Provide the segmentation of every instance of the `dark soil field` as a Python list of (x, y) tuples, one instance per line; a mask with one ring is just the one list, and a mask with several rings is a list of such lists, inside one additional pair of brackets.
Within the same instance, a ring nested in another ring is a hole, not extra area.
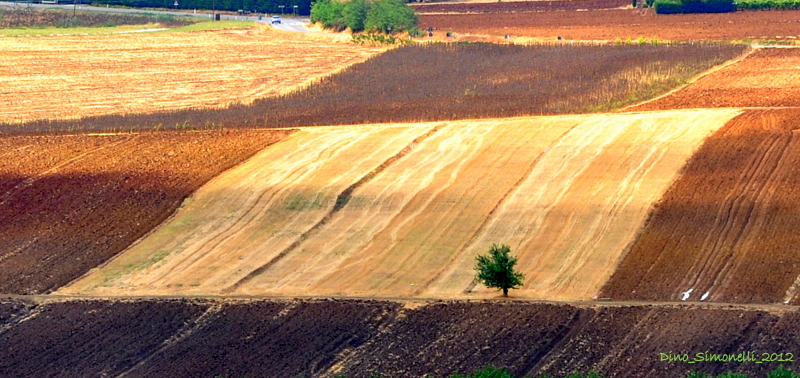
[(185, 198), (210, 179), (245, 160), (261, 149), (286, 137), (289, 131), (206, 131), (202, 132), (172, 132), (112, 135), (18, 136), (0, 138), (0, 293), (32, 294), (49, 292), (71, 281), (115, 255), (168, 217)]
[(585, 12), (576, 11), (529, 13), (501, 13), (488, 16), (483, 14), (421, 15), (419, 22), (421, 28), (433, 27), (441, 34), (448, 30), (461, 34), (468, 34), (521, 37), (529, 37), (537, 39), (554, 40), (560, 37), (566, 40), (599, 40), (610, 41), (643, 38), (674, 41), (727, 40), (784, 40), (793, 41), (800, 36), (800, 11), (761, 11), (712, 14), (691, 14), (657, 15), (650, 9), (623, 9), (619, 10), (601, 10)]
[(629, 7), (632, 5), (632, 1), (624, 0), (569, 0), (565, 1), (524, 1), (473, 3), (449, 3), (409, 4), (418, 14), (441, 13), (449, 14), (454, 13), (513, 13), (559, 11), (593, 10)]
[(273, 127), (428, 121), (534, 115), (584, 113), (612, 109), (661, 94), (705, 70), (742, 54), (747, 48), (743, 45), (719, 44), (617, 45), (612, 46), (578, 45), (431, 44), (410, 46), (391, 50), (322, 80), (306, 89), (283, 96), (257, 100), (251, 105), (241, 105), (219, 110), (183, 110), (171, 112), (120, 116), (114, 115), (63, 121), (35, 121), (7, 128), (8, 133), (68, 130), (125, 130), (140, 128), (150, 129), (155, 125), (188, 125), (201, 128), (210, 125), (230, 127)]
[(0, 370), (7, 376), (133, 376), (232, 377), (253, 376), (276, 377), (331, 377), (340, 373), (355, 378), (380, 374), (387, 377), (419, 377), (428, 374), (441, 377), (457, 372), (469, 372), (490, 364), (507, 369), (516, 375), (548, 373), (562, 376), (567, 373), (595, 370), (606, 377), (683, 377), (689, 370), (717, 374), (732, 371), (761, 376), (781, 365), (798, 370), (798, 362), (662, 362), (660, 353), (697, 357), (697, 353), (732, 354), (751, 352), (758, 361), (772, 353), (796, 353), (800, 346), (800, 314), (795, 308), (774, 312), (751, 309), (691, 306), (621, 306), (593, 307), (512, 302), (436, 302), (406, 306), (392, 302), (335, 300), (197, 300), (77, 301), (49, 300), (38, 304), (3, 299), (1, 308), (24, 306), (26, 318), (0, 329)]
[(626, 109), (625, 111), (678, 109), (683, 108), (751, 107), (775, 107), (800, 106), (800, 48), (763, 48), (755, 51), (740, 62), (710, 73), (683, 89), (659, 99)]
[(796, 303), (800, 271), (800, 258), (795, 247), (800, 243), (800, 204), (797, 200), (800, 186), (800, 109), (748, 111), (734, 119), (707, 140), (686, 166), (683, 174), (658, 203), (643, 229), (613, 275), (603, 288), (600, 297), (609, 297), (615, 300), (700, 300), (747, 303)]
[(26, 314), (29, 318), (0, 333), (0, 354), (0, 372), (6, 377), (43, 377), (48, 376), (83, 377), (122, 373), (143, 361), (143, 356), (151, 355), (168, 342), (169, 338), (186, 330), (208, 309), (209, 305), (196, 305), (183, 301), (163, 301), (156, 304), (147, 301), (125, 302), (77, 301), (51, 304), (30, 308)]

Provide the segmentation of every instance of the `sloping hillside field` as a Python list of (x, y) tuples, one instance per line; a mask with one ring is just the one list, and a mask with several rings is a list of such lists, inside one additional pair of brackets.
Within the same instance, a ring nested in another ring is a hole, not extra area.
[(603, 289), (602, 296), (629, 300), (703, 300), (729, 302), (746, 302), (797, 303), (800, 285), (800, 256), (796, 253), (800, 241), (800, 203), (797, 199), (797, 190), (800, 185), (800, 109), (749, 111), (737, 117), (707, 141), (689, 162), (683, 175), (665, 195), (618, 269)]
[(242, 294), (476, 297), (496, 295), (472, 282), (473, 256), (495, 243), (509, 243), (520, 257), (520, 266), (529, 279), (517, 295), (533, 298), (590, 299), (611, 274), (625, 248), (642, 224), (652, 203), (660, 198), (702, 140), (739, 113), (733, 109), (705, 111), (679, 111), (663, 113), (544, 117), (406, 125), (306, 129), (265, 150), (247, 162), (211, 181), (185, 202), (174, 217), (105, 266), (58, 292), (93, 294)]
[(180, 205), (181, 201), (210, 179), (251, 156), (261, 149), (286, 137), (290, 131), (234, 131), (172, 132), (106, 135), (19, 136), (0, 138), (0, 293), (32, 294), (47, 292), (66, 284), (115, 255), (162, 222)]

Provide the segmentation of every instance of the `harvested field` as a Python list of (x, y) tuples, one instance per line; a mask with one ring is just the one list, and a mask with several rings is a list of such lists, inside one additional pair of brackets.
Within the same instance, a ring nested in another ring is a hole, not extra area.
[[(141, 33), (120, 35), (43, 37), (37, 38), (0, 38), (0, 121), (10, 123), (40, 119), (73, 118), (104, 114), (122, 114), (205, 107), (219, 107), (238, 102), (247, 103), (257, 98), (279, 94), (296, 86), (328, 74), (380, 52), (381, 48), (356, 46), (346, 43), (337, 43), (334, 36), (305, 36), (255, 28), (250, 30), (183, 33)], [(6, 125), (0, 132), (7, 132)]]
[(691, 159), (681, 177), (664, 196), (614, 274), (602, 289), (601, 296), (624, 300), (676, 300), (754, 303), (797, 303), (800, 284), (800, 258), (795, 247), (800, 243), (800, 204), (797, 200), (800, 183), (800, 109), (749, 111), (734, 119), (707, 141)]
[(508, 243), (520, 258), (520, 267), (529, 279), (515, 295), (532, 298), (565, 299), (590, 299), (607, 279), (650, 208), (672, 182), (680, 168), (702, 140), (738, 112), (728, 110), (621, 115), (541, 117), (376, 128), (372, 126), (303, 130), (201, 188), (171, 220), (103, 268), (58, 293), (118, 294), (247, 294), (442, 297), (490, 297), (496, 292), (472, 285), (474, 254), (484, 252), (493, 243)]
[(302, 301), (169, 300), (99, 301), (49, 301), (38, 304), (11, 302), (12, 306), (25, 307), (27, 318), (0, 332), (0, 368), (7, 376), (162, 376), (207, 377), (213, 376), (328, 377), (342, 374), (353, 378), (380, 375), (390, 377), (448, 376), (456, 372), (466, 373), (490, 364), (507, 369), (518, 376), (596, 371), (606, 377), (637, 378), (645, 377), (664, 378), (684, 377), (688, 371), (700, 371), (716, 375), (730, 371), (752, 374), (756, 378), (781, 365), (798, 370), (798, 362), (711, 362), (689, 363), (660, 361), (658, 353), (734, 353), (753, 351), (760, 361), (764, 353), (795, 353), (800, 347), (800, 315), (795, 307), (776, 312), (754, 309), (654, 306), (591, 307), (527, 303), (475, 303), (453, 302), (419, 303), (412, 307), (393, 302), (324, 300)]
[(734, 40), (756, 39), (771, 40), (794, 40), (800, 37), (800, 11), (732, 12), (734, 13), (657, 15), (650, 9), (624, 9), (581, 12), (502, 13), (489, 16), (482, 14), (421, 15), (419, 22), (421, 28), (432, 26), (441, 34), (448, 30), (462, 34), (503, 36), (507, 34), (513, 37), (528, 37), (537, 40), (554, 40), (559, 36), (566, 40), (612, 41), (618, 39), (656, 38), (661, 41)]
[(417, 4), (411, 3), (409, 4), (418, 14), (443, 13), (449, 14), (454, 13), (489, 13), (493, 14), (500, 13), (518, 13), (529, 12), (562, 11), (590, 10), (609, 9), (626, 7), (630, 7), (632, 2), (628, 0), (557, 0), (555, 1), (516, 1), (494, 2), (470, 2), (448, 3), (427, 3)]
[(745, 107), (775, 107), (800, 106), (800, 48), (763, 48), (755, 51), (740, 62), (711, 73), (703, 77), (696, 82), (681, 90), (653, 101), (632, 107), (625, 110), (652, 110), (688, 108)]
[(248, 106), (234, 106), (229, 109), (209, 110), (189, 110), (130, 116), (108, 116), (63, 122), (40, 121), (22, 125), (10, 132), (65, 130), (128, 130), (132, 128), (151, 128), (155, 125), (189, 125), (202, 128), (211, 125), (230, 127), (261, 127), (362, 124), (367, 123), (411, 122), (553, 114), (569, 114), (601, 111), (635, 103), (666, 92), (699, 73), (742, 54), (747, 46), (726, 44), (636, 45), (605, 46), (591, 45), (551, 45), (425, 44), (397, 48), (350, 67), (341, 73), (323, 79), (306, 89), (276, 98), (261, 99)]
[(173, 132), (107, 135), (19, 136), (0, 138), (0, 293), (30, 294), (47, 292), (70, 282), (113, 256), (166, 219), (180, 204), (182, 200), (210, 179), (251, 156), (257, 151), (286, 137), (288, 131), (207, 131), (203, 132)]

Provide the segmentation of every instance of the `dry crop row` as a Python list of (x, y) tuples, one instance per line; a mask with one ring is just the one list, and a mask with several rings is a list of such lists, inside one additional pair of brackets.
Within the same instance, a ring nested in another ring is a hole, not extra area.
[(678, 92), (625, 110), (661, 110), (687, 108), (748, 107), (775, 107), (800, 106), (800, 71), (796, 68), (800, 66), (800, 49), (788, 48), (761, 48), (749, 55), (741, 62), (711, 73)]
[(125, 116), (112, 115), (73, 121), (40, 121), (6, 128), (5, 132), (19, 132), (73, 130), (97, 130), (166, 127), (261, 127), (356, 124), (383, 122), (409, 122), (551, 114), (568, 114), (609, 109), (628, 104), (665, 92), (696, 74), (741, 54), (746, 46), (725, 44), (628, 45), (610, 46), (588, 45), (547, 45), (429, 44), (398, 48), (352, 66), (340, 73), (320, 80), (304, 90), (282, 96), (257, 100), (251, 105), (237, 105), (217, 110), (184, 110)]
[(599, 10), (584, 12), (500, 13), (489, 16), (482, 14), (420, 15), (420, 27), (432, 26), (441, 31), (449, 30), (462, 34), (526, 37), (537, 39), (554, 40), (558, 37), (569, 40), (613, 41), (619, 39), (656, 38), (663, 41), (743, 40), (761, 39), (766, 40), (795, 40), (800, 37), (800, 11), (737, 12), (716, 14), (699, 14), (657, 15), (650, 9), (627, 9), (623, 10)]
[(681, 177), (659, 203), (629, 252), (602, 291), (602, 296), (628, 300), (678, 300), (759, 303), (797, 303), (800, 284), (800, 258), (795, 250), (800, 241), (800, 210), (797, 198), (800, 174), (800, 110), (750, 111), (736, 118), (708, 140), (692, 158)]
[(798, 371), (799, 362), (706, 362), (694, 364), (660, 361), (659, 353), (715, 353), (757, 351), (756, 357), (800, 349), (800, 313), (795, 309), (779, 313), (755, 310), (690, 307), (675, 308), (646, 306), (594, 307), (523, 303), (470, 303), (462, 302), (412, 303), (406, 307), (396, 302), (323, 300), (308, 301), (218, 300), (52, 301), (39, 304), (0, 300), (0, 325), (0, 369), (6, 376), (149, 376), (192, 377), (227, 376), (309, 377), (336, 376), (445, 377), (457, 372), (469, 372), (491, 364), (509, 369), (515, 376), (549, 374), (560, 377), (573, 373), (594, 370), (607, 377), (634, 378), (646, 377), (661, 378), (685, 377), (688, 370), (717, 374), (733, 371), (760, 378), (780, 364)]
[(459, 297), (488, 297), (495, 292), (472, 284), (474, 255), (486, 250), (491, 243), (508, 243), (520, 257), (520, 267), (530, 280), (516, 295), (532, 298), (567, 299), (591, 299), (614, 270), (619, 257), (644, 220), (652, 202), (658, 200), (701, 140), (736, 114), (734, 110), (717, 110), (618, 115), (546, 117), (376, 127), (372, 126), (305, 129), (202, 187), (173, 218), (110, 263), (58, 293), (103, 294), (243, 294)]
[[(162, 34), (158, 33), (90, 36), (65, 36), (41, 38), (2, 38), (0, 44), (0, 122), (9, 123), (0, 127), (0, 133), (6, 134), (20, 122), (41, 119), (69, 119), (104, 114), (114, 114), (117, 119), (128, 119), (124, 114), (204, 107), (218, 107), (238, 102), (247, 103), (257, 98), (279, 94), (316, 77), (325, 75), (379, 52), (381, 48), (357, 46), (336, 42), (335, 37), (321, 36), (299, 38), (288, 33), (255, 29), (247, 31), (224, 31)], [(135, 124), (154, 126), (158, 123), (133, 118)]]
[(166, 219), (180, 204), (182, 200), (211, 178), (246, 159), (262, 148), (286, 137), (286, 131), (209, 131), (197, 133), (173, 132), (96, 136), (86, 135), (51, 136), (17, 136), (0, 138), (0, 293), (30, 294), (47, 292), (74, 280), (87, 271), (100, 265)]

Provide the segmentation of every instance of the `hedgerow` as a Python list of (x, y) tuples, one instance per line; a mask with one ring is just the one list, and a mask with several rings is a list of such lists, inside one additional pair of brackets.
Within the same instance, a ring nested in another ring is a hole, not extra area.
[(656, 13), (661, 14), (690, 13), (722, 13), (737, 11), (737, 6), (734, 0), (656, 0), (653, 5)]
[(418, 18), (413, 9), (407, 6), (403, 0), (356, 0), (344, 1), (322, 0), (313, 3), (311, 7), (311, 21), (321, 23), (323, 27), (339, 31), (349, 28), (354, 32), (367, 31), (373, 33), (377, 32), (391, 34), (404, 31), (411, 31), (417, 28)]
[(800, 0), (738, 0), (736, 3), (738, 10), (793, 10), (800, 9)]

